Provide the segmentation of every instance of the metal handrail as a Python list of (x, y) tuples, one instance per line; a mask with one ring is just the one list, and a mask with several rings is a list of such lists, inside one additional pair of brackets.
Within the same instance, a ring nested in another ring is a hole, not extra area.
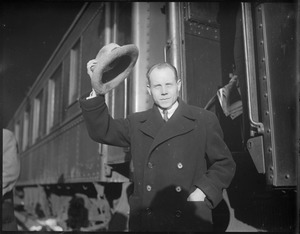
[(242, 12), (242, 16), (243, 30), (244, 42), (245, 60), (246, 74), (247, 88), (248, 106), (249, 114), (249, 118), (251, 125), (257, 129), (257, 134), (262, 134), (264, 131), (264, 126), (262, 122), (258, 122), (258, 112), (256, 109), (256, 117), (255, 112), (252, 107), (252, 103), (257, 106), (257, 100), (256, 77), (255, 69), (254, 50), (253, 27), (252, 21), (251, 10), (251, 3), (241, 2)]

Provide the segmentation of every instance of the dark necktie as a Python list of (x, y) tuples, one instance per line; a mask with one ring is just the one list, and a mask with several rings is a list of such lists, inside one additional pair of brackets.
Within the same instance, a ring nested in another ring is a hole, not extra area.
[(163, 118), (166, 123), (168, 120), (168, 112), (165, 108), (163, 111)]

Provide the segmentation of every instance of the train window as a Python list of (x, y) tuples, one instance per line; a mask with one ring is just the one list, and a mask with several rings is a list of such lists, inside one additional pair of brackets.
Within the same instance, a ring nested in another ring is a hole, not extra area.
[(22, 151), (25, 151), (28, 145), (28, 141), (29, 127), (29, 112), (25, 111), (27, 112), (24, 112), (23, 126), (23, 130), (22, 145)]
[(78, 87), (79, 81), (78, 83), (79, 76), (79, 72), (80, 52), (80, 41), (78, 41), (71, 50), (70, 53), (70, 64), (69, 83), (69, 90), (68, 101), (68, 105), (70, 105), (75, 101), (76, 101), (78, 94)]
[(60, 93), (62, 72), (61, 65), (56, 71), (48, 82), (48, 89), (47, 118), (47, 134), (48, 134), (53, 126), (59, 123), (60, 111), (59, 104), (60, 106)]
[(44, 124), (45, 122), (43, 116), (44, 118), (44, 112), (45, 114), (44, 107), (45, 107), (44, 102), (45, 97), (44, 96), (44, 90), (42, 90), (36, 97), (34, 100), (33, 118), (33, 122), (32, 124), (33, 128), (32, 137), (32, 143), (34, 143), (38, 137), (41, 137), (44, 133), (45, 127), (44, 129)]
[(19, 148), (20, 146), (20, 120), (19, 120), (15, 123), (14, 128), (14, 134), (16, 138), (18, 146)]
[(55, 87), (55, 83), (53, 79), (50, 79), (48, 82), (48, 101), (47, 108), (48, 106), (47, 113), (47, 128), (46, 132), (49, 133), (52, 126), (53, 126), (54, 112), (54, 97), (55, 93), (54, 89)]
[(34, 100), (33, 118), (33, 125), (32, 139), (32, 143), (35, 143), (36, 139), (40, 136), (41, 133), (42, 113), (41, 107), (43, 102), (43, 89), (36, 97)]

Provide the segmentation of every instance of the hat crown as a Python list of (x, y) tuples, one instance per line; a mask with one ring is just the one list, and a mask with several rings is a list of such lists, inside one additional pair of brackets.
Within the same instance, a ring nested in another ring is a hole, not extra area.
[(102, 47), (97, 56), (96, 59), (98, 59), (110, 53), (117, 48), (121, 48), (120, 47), (118, 44), (114, 43), (109, 43), (111, 44), (108, 44), (103, 47)]

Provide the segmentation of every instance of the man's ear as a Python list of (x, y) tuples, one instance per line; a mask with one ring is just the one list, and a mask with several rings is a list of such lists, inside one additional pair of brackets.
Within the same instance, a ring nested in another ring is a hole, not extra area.
[(150, 86), (151, 85), (147, 84), (147, 90), (150, 96), (152, 95), (151, 91)]
[(177, 85), (178, 91), (180, 91), (182, 83), (181, 84), (181, 79), (178, 79), (177, 81)]

